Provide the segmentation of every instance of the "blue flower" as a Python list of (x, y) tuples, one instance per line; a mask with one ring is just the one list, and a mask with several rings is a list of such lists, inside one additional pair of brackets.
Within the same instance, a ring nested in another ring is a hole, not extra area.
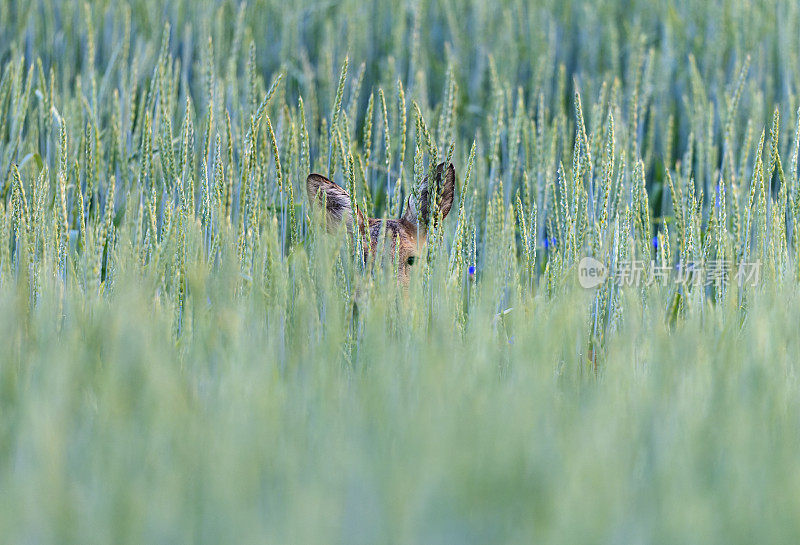
[(474, 265), (470, 265), (468, 271), (469, 275), (472, 276), (475, 274), (475, 267)]
[(652, 244), (655, 249), (658, 249), (658, 237), (656, 236), (654, 236), (652, 240)]

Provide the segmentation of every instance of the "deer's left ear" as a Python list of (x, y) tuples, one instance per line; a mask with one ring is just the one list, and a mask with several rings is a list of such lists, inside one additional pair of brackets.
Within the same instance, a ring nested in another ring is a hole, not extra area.
[(348, 192), (322, 175), (311, 173), (307, 179), (307, 192), (309, 200), (312, 205), (322, 207), (324, 203), (327, 226), (330, 231), (335, 230), (343, 222), (349, 230), (353, 228), (353, 216), (356, 215), (359, 226), (364, 225), (364, 218), (360, 210), (356, 209), (354, 214)]
[(441, 187), (439, 207), (442, 219), (444, 219), (448, 214), (452, 206), (454, 199), (455, 177), (455, 171), (452, 162), (448, 165), (444, 174), (444, 181), (442, 185), (441, 179), (440, 170), (444, 168), (444, 162), (437, 167), (437, 186)]
[(436, 166), (434, 183), (430, 185), (427, 175), (423, 180), (418, 190), (419, 194), (419, 211), (417, 207), (413, 194), (408, 196), (406, 207), (402, 219), (423, 228), (427, 228), (431, 220), (432, 201), (430, 201), (430, 193), (436, 196), (442, 220), (447, 216), (452, 206), (454, 198), (455, 176), (454, 166), (450, 163), (445, 169), (445, 163)]

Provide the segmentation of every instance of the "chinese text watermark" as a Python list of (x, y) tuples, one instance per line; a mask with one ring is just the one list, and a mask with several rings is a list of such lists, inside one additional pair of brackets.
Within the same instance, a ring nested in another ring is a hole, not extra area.
[(588, 289), (597, 287), (610, 278), (617, 286), (636, 286), (672, 283), (676, 284), (726, 287), (732, 283), (741, 286), (754, 286), (759, 282), (761, 261), (735, 263), (729, 260), (711, 260), (703, 262), (680, 262), (674, 266), (664, 266), (653, 261), (633, 260), (622, 262), (610, 270), (600, 261), (592, 257), (585, 257), (578, 263), (578, 281), (581, 286)]

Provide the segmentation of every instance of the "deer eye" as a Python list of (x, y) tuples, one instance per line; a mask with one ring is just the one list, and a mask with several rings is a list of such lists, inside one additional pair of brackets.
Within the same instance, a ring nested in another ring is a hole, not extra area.
[(408, 266), (413, 266), (415, 262), (415, 256), (409, 256), (406, 262)]

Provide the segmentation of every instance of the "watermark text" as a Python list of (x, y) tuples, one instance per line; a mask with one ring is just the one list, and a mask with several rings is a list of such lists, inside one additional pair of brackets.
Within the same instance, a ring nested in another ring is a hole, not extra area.
[(589, 289), (599, 286), (608, 280), (619, 286), (648, 286), (656, 284), (677, 284), (703, 286), (715, 286), (725, 288), (731, 284), (741, 286), (756, 286), (760, 280), (761, 262), (757, 261), (736, 263), (730, 260), (712, 260), (701, 262), (681, 262), (673, 266), (664, 266), (653, 261), (637, 260), (624, 261), (609, 269), (605, 264), (593, 257), (587, 256), (578, 263), (578, 282), (583, 287)]

